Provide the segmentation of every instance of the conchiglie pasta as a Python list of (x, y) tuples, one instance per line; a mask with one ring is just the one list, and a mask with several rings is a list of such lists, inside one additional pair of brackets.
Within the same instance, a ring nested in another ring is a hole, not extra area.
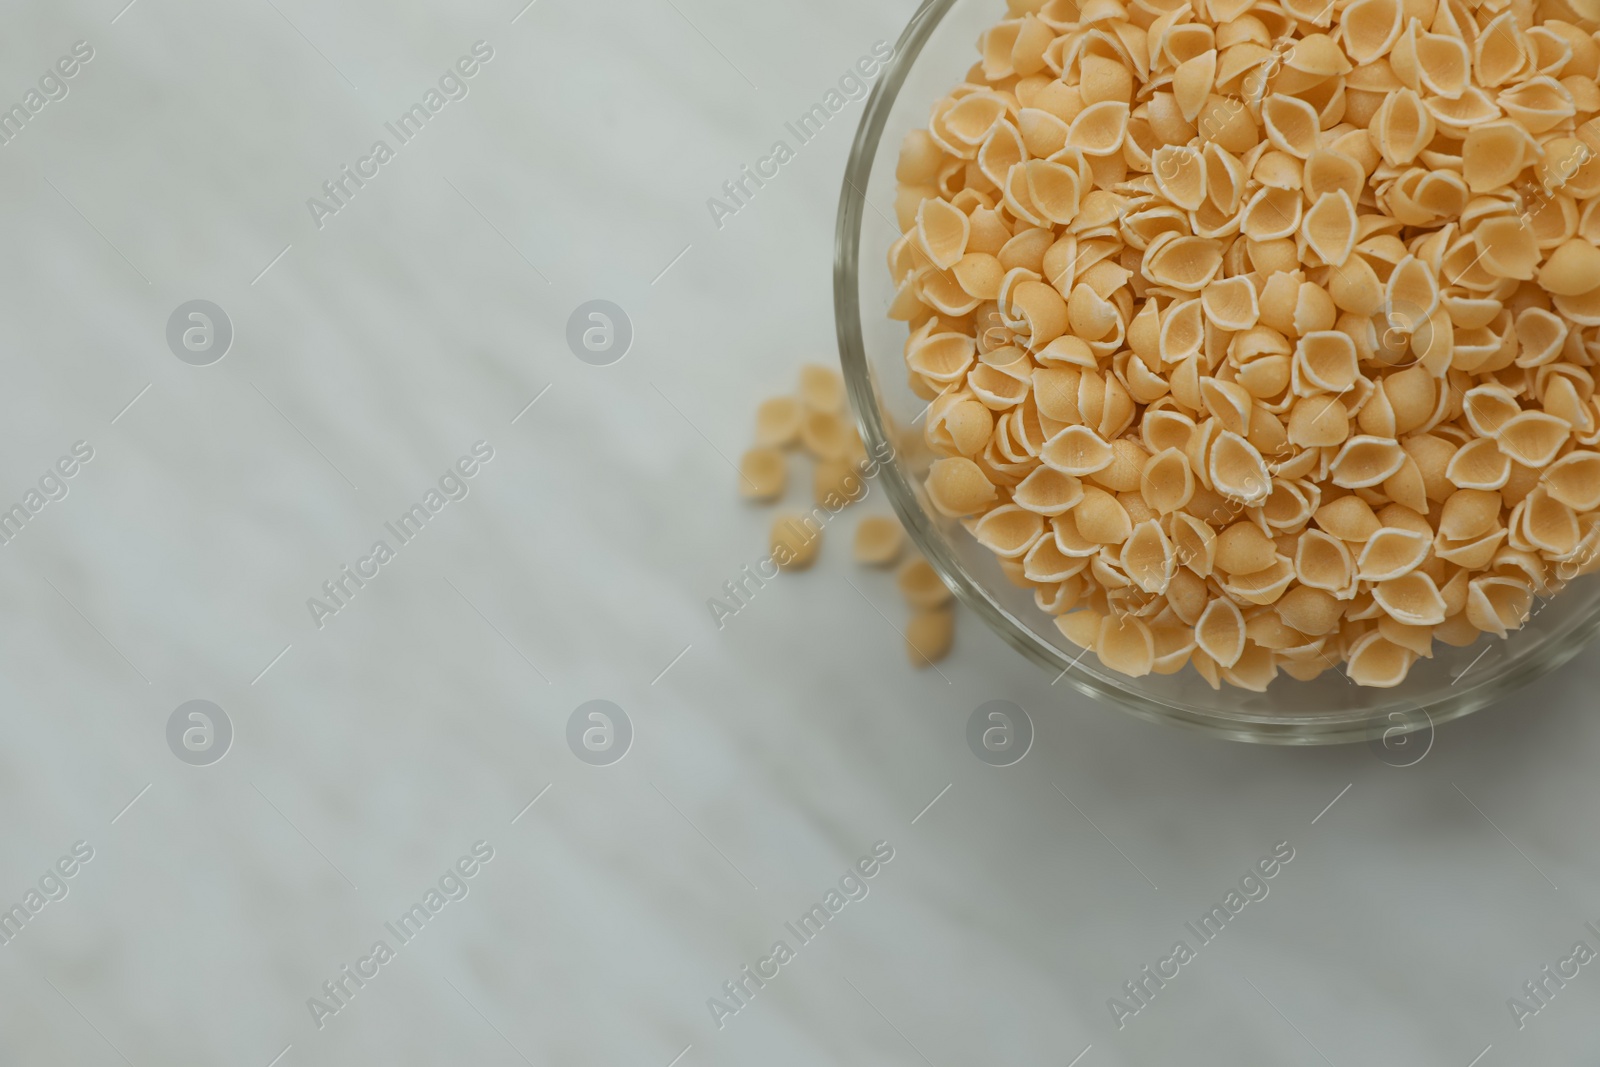
[[(1524, 5), (1440, 5), (1421, 0), (1141, 3), (1015, 0), (1008, 18), (982, 35), (977, 64), (900, 147), (888, 316), (905, 323), (908, 382), (922, 403), (926, 503), (945, 520), (957, 520), (1057, 622), (1063, 644), (1094, 651), (1106, 669), (1136, 677), (1194, 670), (1209, 684), (1255, 691), (1312, 680), (1337, 666), (1357, 686), (1398, 687), (1415, 669), (1437, 673), (1481, 632), (1503, 637), (1525, 622), (1533, 602), (1600, 566), (1600, 160), (1600, 55), (1589, 14)], [(758, 448), (780, 449), (798, 440), (828, 465), (854, 454), (840, 404), (776, 405), (758, 417)]]

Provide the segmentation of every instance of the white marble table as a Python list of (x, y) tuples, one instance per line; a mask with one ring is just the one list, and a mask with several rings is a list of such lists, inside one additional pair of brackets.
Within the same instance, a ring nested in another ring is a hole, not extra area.
[[(80, 440), (93, 452), (0, 550), (1, 906), (39, 904), (0, 949), (0, 1062), (35, 1065), (502, 1064), (725, 1065), (1572, 1064), (1600, 1054), (1600, 968), (1584, 967), (1519, 1031), (1506, 1002), (1600, 926), (1598, 669), (1588, 657), (1497, 708), (1440, 730), (1426, 760), (1396, 769), (1361, 746), (1316, 751), (1251, 748), (1133, 721), (1055, 686), (967, 617), (941, 675), (904, 664), (892, 580), (849, 565), (844, 518), (814, 571), (778, 579), (719, 631), (704, 602), (762, 552), (769, 512), (739, 502), (728, 460), (746, 446), (755, 402), (788, 386), (801, 361), (832, 359), (831, 236), (839, 176), (861, 104), (850, 105), (720, 228), (705, 204), (910, 13), (909, 0), (782, 5), (670, 0), (318, 4), (286, 0), (62, 0), (9, 7), (0, 50), (0, 101), (18, 101), (80, 40), (94, 52), (0, 151), (0, 508), (26, 496)], [(963, 740), (968, 715), (991, 698), (1019, 702), (1038, 727), (1033, 751), (1005, 770), (975, 760)], [(594, 367), (568, 351), (567, 318), (593, 298), (622, 306), (636, 333), (626, 359)], [(567, 746), (568, 717), (593, 698), (624, 708), (635, 735), (621, 763), (587, 766)], [(234, 730), (225, 759), (195, 767), (168, 748), (167, 720), (190, 699), (220, 705)], [(235, 335), (221, 360), (193, 366), (168, 349), (168, 316), (196, 298), (223, 308)], [(1294, 855), (1210, 944), (1187, 930), (1280, 843)], [(1184, 938), (1197, 950), (1121, 1029), (1107, 1003)], [(494, 450), (405, 543), (387, 531), (481, 441)], [(878, 841), (886, 854), (812, 941), (788, 932)], [(439, 110), (405, 142), (387, 130), (481, 40), (493, 55), (443, 85)], [(738, 1012), (722, 991), (747, 964), (771, 976)], [(333, 179), (346, 182), (337, 213), (306, 206)]]

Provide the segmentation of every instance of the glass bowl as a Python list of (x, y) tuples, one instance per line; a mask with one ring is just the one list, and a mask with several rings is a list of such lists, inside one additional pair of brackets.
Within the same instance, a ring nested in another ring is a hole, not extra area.
[(1191, 666), (1172, 676), (1126, 677), (1106, 669), (1059, 634), (1052, 617), (1036, 608), (1030, 591), (1012, 586), (994, 558), (958, 524), (932, 509), (922, 484), (934, 456), (923, 442), (919, 419), (927, 404), (909, 389), (902, 353), (908, 327), (886, 317), (894, 292), (886, 262), (889, 246), (901, 235), (895, 221), (895, 167), (902, 138), (909, 130), (926, 125), (932, 105), (958, 83), (978, 57), (975, 43), (983, 30), (1004, 16), (1004, 0), (927, 0), (912, 19), (865, 107), (846, 170), (837, 225), (834, 282), (837, 332), (848, 390), (865, 440), (875, 456), (887, 445), (895, 454), (878, 475), (912, 540), (966, 606), (1024, 656), (1050, 671), (1054, 679), (1106, 704), (1151, 721), (1185, 724), (1220, 737), (1261, 743), (1307, 745), (1365, 741), (1399, 753), (1405, 736), (1484, 707), (1574, 657), (1600, 627), (1600, 578), (1580, 576), (1549, 600), (1536, 600), (1529, 621), (1505, 640), (1486, 635), (1465, 649), (1434, 642), (1434, 656), (1417, 662), (1402, 685), (1389, 689), (1358, 687), (1337, 669), (1305, 683), (1281, 674), (1263, 694), (1228, 687), (1213, 691)]

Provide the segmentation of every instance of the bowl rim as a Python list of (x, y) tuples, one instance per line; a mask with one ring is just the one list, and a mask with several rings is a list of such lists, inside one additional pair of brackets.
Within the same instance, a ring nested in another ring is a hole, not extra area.
[(1087, 651), (1069, 660), (1064, 651), (1040, 638), (989, 595), (981, 584), (947, 548), (947, 541), (918, 501), (915, 489), (895, 456), (866, 354), (859, 283), (861, 233), (869, 209), (898, 232), (898, 224), (867, 200), (866, 191), (888, 119), (910, 70), (943, 18), (959, 0), (924, 0), (898, 39), (893, 57), (867, 99), (844, 172), (836, 224), (833, 281), (836, 332), (847, 391), (869, 454), (890, 456), (878, 469), (891, 504), (912, 540), (957, 598), (1013, 648), (1047, 670), (1060, 672), (1051, 684), (1062, 680), (1092, 699), (1149, 722), (1180, 724), (1226, 740), (1283, 745), (1322, 745), (1364, 741), (1387, 748), (1395, 739), (1470, 714), (1571, 660), (1600, 629), (1600, 612), (1582, 621), (1561, 639), (1534, 649), (1500, 674), (1465, 690), (1422, 704), (1403, 696), (1390, 706), (1301, 715), (1229, 715), (1160, 701), (1124, 688), (1085, 669), (1075, 669)]

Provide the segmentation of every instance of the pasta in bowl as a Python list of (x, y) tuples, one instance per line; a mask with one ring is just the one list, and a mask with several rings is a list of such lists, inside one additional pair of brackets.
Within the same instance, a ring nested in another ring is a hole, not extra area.
[(1203, 0), (1181, 5), (1155, 0), (932, 0), (914, 17), (863, 116), (843, 189), (834, 280), (839, 337), (848, 386), (869, 446), (895, 449), (883, 479), (907, 529), (958, 594), (1012, 644), (1078, 688), (1146, 717), (1185, 722), (1241, 739), (1289, 743), (1348, 741), (1433, 724), (1477, 709), (1573, 656), (1596, 629), (1600, 595), (1588, 573), (1600, 563), (1600, 425), (1590, 353), (1600, 353), (1600, 159), (1600, 52), (1587, 17), (1564, 6), (1424, 0)]

